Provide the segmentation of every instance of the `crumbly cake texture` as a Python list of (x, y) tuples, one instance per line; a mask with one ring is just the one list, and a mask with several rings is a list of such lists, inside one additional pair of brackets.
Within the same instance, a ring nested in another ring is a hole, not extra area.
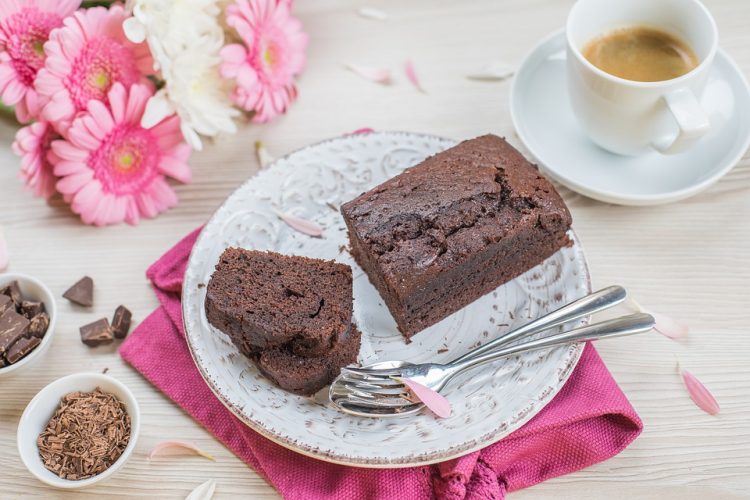
[(352, 275), (350, 266), (334, 262), (297, 256), (289, 256), (271, 252), (253, 251), (229, 247), (223, 253), (207, 286), (205, 306), (208, 321), (229, 336), (263, 349), (290, 344), (294, 354), (304, 357), (315, 357), (330, 351), (337, 337), (350, 327), (352, 311)]
[(360, 346), (361, 334), (351, 322), (352, 310), (352, 274), (349, 266), (329, 261), (233, 248), (228, 248), (222, 255), (206, 288), (205, 307), (208, 321), (227, 335), (243, 354), (252, 359), (264, 375), (283, 389), (302, 395), (311, 395), (330, 383), (339, 373), (341, 368), (356, 361)]
[(571, 224), (571, 216), (562, 199), (548, 180), (514, 148), (501, 137), (486, 135), (459, 144), (426, 160), (343, 205), (341, 211), (348, 228), (352, 253), (386, 303), (400, 330), (407, 339), (538, 264), (569, 243), (567, 232)]

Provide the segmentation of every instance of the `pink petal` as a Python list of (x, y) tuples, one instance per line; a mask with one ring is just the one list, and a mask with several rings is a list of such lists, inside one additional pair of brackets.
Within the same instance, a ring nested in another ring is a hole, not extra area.
[(322, 228), (314, 222), (311, 222), (296, 216), (273, 209), (277, 216), (293, 229), (301, 233), (314, 237), (322, 237)]
[(654, 318), (656, 322), (654, 328), (657, 331), (665, 336), (674, 340), (683, 339), (687, 337), (689, 330), (688, 326), (682, 322), (665, 315), (648, 311)]
[(707, 413), (714, 415), (718, 414), (720, 412), (720, 408), (719, 404), (715, 398), (711, 393), (695, 376), (685, 369), (681, 369), (681, 375), (684, 383), (691, 398), (697, 406)]
[(375, 132), (375, 130), (371, 128), (367, 127), (363, 127), (355, 130), (350, 133), (350, 135), (367, 134)]
[(6, 270), (8, 266), (9, 262), (9, 257), (7, 245), (2, 229), (0, 227), (0, 273)]
[(443, 396), (437, 392), (413, 380), (406, 378), (396, 378), (400, 381), (405, 384), (418, 399), (428, 408), (439, 417), (446, 418), (450, 416), (452, 412), (450, 402)]
[(391, 81), (391, 71), (387, 68), (379, 68), (364, 66), (350, 64), (346, 64), (346, 68), (365, 79), (381, 84), (389, 84)]
[(410, 82), (413, 84), (416, 89), (423, 93), (426, 93), (421, 85), (419, 80), (416, 74), (413, 64), (410, 60), (405, 61), (404, 69), (405, 73)]
[(244, 62), (244, 61), (247, 56), (247, 52), (244, 46), (240, 44), (229, 44), (221, 49), (220, 54), (221, 58), (225, 61), (229, 63), (237, 64), (238, 65)]
[(165, 456), (174, 456), (197, 455), (215, 462), (215, 458), (210, 454), (200, 449), (194, 444), (189, 442), (176, 440), (158, 442), (147, 458), (150, 460), (156, 457)]

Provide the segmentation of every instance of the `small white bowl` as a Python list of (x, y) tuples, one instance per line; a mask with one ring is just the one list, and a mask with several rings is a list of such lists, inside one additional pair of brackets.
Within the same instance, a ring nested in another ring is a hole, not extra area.
[(46, 311), (50, 319), (48, 329), (39, 345), (25, 357), (13, 364), (0, 369), (0, 378), (7, 377), (14, 375), (35, 363), (42, 358), (44, 354), (48, 349), (52, 342), (57, 317), (56, 302), (52, 293), (47, 286), (35, 278), (27, 275), (15, 273), (5, 273), (0, 275), (0, 289), (13, 281), (18, 281), (21, 292), (24, 299), (37, 301), (44, 303)]
[[(21, 459), (30, 472), (41, 481), (53, 487), (64, 489), (77, 489), (87, 487), (106, 479), (116, 472), (127, 460), (135, 447), (140, 427), (140, 411), (134, 395), (124, 384), (109, 376), (98, 373), (78, 373), (63, 377), (47, 385), (33, 398), (24, 411), (19, 422), (17, 434), (17, 445)], [(69, 393), (77, 391), (92, 392), (96, 387), (117, 397), (125, 406), (131, 421), (131, 431), (128, 444), (119, 459), (105, 471), (91, 478), (80, 480), (69, 480), (61, 478), (45, 467), (40, 457), (36, 439), (44, 430), (59, 404), (62, 397)]]

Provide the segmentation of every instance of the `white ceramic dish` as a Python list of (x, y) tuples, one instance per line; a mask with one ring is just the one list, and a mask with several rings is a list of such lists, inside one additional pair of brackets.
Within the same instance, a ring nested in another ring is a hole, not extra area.
[[(455, 411), (449, 419), (437, 419), (427, 412), (389, 420), (358, 418), (340, 413), (329, 406), (325, 389), (313, 398), (295, 396), (276, 387), (260, 375), (253, 363), (240, 354), (227, 337), (208, 325), (204, 311), (205, 287), (221, 252), (228, 246), (274, 250), (284, 253), (336, 259), (354, 268), (354, 319), (364, 335), (359, 360), (365, 363), (388, 359), (447, 361), (506, 331), (590, 291), (588, 271), (581, 247), (575, 237), (573, 246), (562, 249), (544, 263), (414, 337), (412, 343), (405, 344), (391, 316), (365, 274), (345, 249), (348, 243), (344, 224), (337, 207), (434, 153), (455, 145), (455, 141), (424, 135), (396, 132), (346, 136), (310, 146), (275, 162), (233, 193), (204, 228), (191, 254), (183, 288), (183, 314), (188, 344), (199, 371), (220, 400), (245, 423), (266, 437), (292, 449), (323, 460), (366, 467), (403, 467), (437, 462), (460, 456), (499, 440), (528, 421), (554, 397), (576, 365), (583, 348), (576, 345), (522, 355), (478, 369), (449, 386), (445, 392)], [(324, 228), (323, 238), (311, 238), (292, 230), (274, 214), (272, 207), (315, 221)]]
[[(19, 422), (17, 434), (17, 445), (20, 456), (27, 469), (39, 480), (53, 487), (64, 489), (78, 489), (87, 487), (105, 480), (116, 472), (128, 459), (136, 445), (140, 427), (140, 412), (138, 404), (132, 392), (123, 384), (112, 377), (98, 373), (77, 373), (60, 378), (43, 388), (29, 403), (23, 413)], [(37, 438), (44, 429), (57, 408), (62, 397), (71, 392), (79, 391), (90, 392), (97, 388), (116, 396), (124, 404), (131, 419), (131, 432), (129, 441), (124, 451), (118, 460), (104, 472), (91, 478), (77, 481), (63, 479), (44, 467), (38, 451)]]
[(677, 201), (694, 195), (709, 187), (729, 171), (741, 158), (750, 144), (750, 89), (741, 72), (729, 56), (719, 48), (701, 102), (712, 123), (710, 131), (686, 152), (672, 155), (663, 155), (655, 152), (633, 157), (612, 154), (596, 146), (585, 134), (574, 115), (567, 90), (566, 69), (566, 40), (564, 31), (558, 31), (541, 41), (524, 60), (515, 76), (511, 93), (511, 115), (519, 137), (544, 170), (553, 178), (577, 192), (601, 201), (626, 205), (652, 205)]
[(42, 358), (52, 343), (52, 339), (54, 335), (57, 316), (56, 303), (53, 295), (47, 286), (35, 278), (27, 275), (15, 273), (5, 273), (0, 275), (0, 289), (14, 280), (18, 282), (24, 299), (43, 302), (50, 319), (48, 329), (39, 345), (31, 352), (16, 363), (0, 369), (0, 379), (15, 375), (32, 365)]

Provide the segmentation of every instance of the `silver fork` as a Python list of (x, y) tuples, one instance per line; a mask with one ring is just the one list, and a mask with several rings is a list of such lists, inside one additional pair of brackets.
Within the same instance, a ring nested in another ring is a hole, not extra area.
[[(485, 345), (471, 351), (452, 361), (456, 362), (469, 359), (501, 346), (506, 345), (516, 340), (529, 337), (564, 324), (570, 321), (590, 315), (621, 303), (626, 298), (627, 292), (622, 286), (614, 285), (605, 288), (576, 300), (532, 321), (493, 340)], [(413, 365), (404, 361), (388, 361), (369, 365), (364, 368), (387, 369)], [(342, 391), (340, 376), (330, 387), (329, 394), (331, 401), (341, 399)], [(417, 403), (411, 411), (417, 411), (423, 406)]]
[(408, 390), (398, 378), (408, 378), (437, 392), (444, 388), (447, 383), (457, 375), (463, 372), (496, 360), (524, 352), (571, 343), (630, 335), (650, 330), (654, 325), (654, 317), (644, 313), (636, 313), (563, 332), (511, 346), (503, 347), (471, 357), (464, 356), (448, 364), (426, 363), (416, 365), (399, 361), (379, 363), (366, 368), (345, 367), (332, 385), (329, 394), (332, 403), (343, 411), (360, 416), (398, 416), (416, 412), (424, 405), (410, 400)]

